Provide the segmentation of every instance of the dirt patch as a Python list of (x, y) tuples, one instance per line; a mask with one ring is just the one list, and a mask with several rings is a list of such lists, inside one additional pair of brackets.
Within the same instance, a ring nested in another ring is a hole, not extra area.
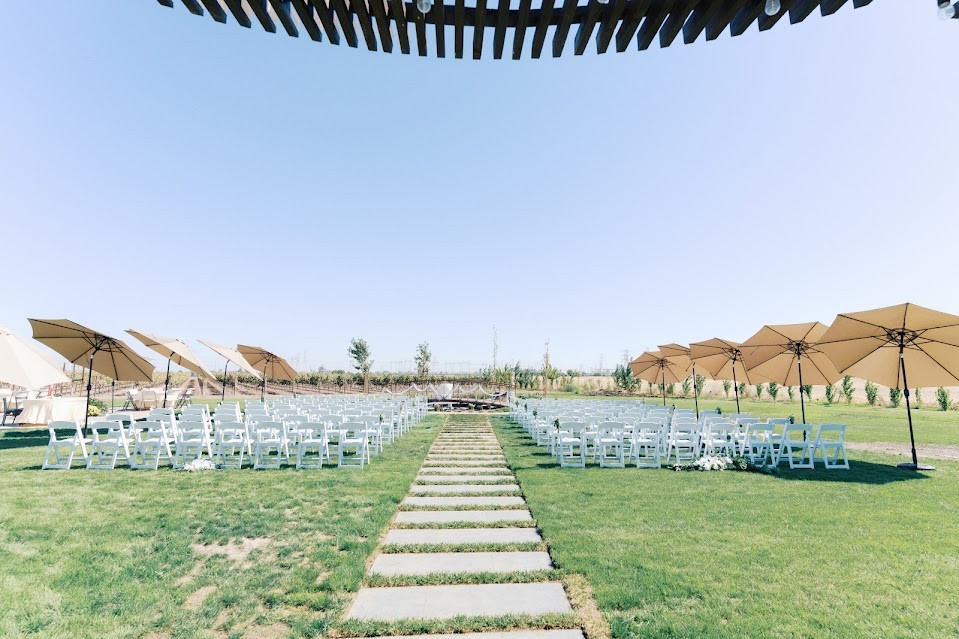
[(259, 626), (250, 626), (243, 635), (243, 639), (281, 639), (287, 637), (290, 631), (289, 627), (280, 623), (269, 624), (271, 625)]
[(212, 544), (208, 545), (194, 544), (191, 546), (196, 553), (208, 558), (217, 555), (222, 555), (227, 557), (239, 564), (244, 568), (249, 568), (250, 564), (246, 561), (253, 551), (263, 549), (269, 546), (273, 541), (268, 538), (242, 538), (239, 543), (231, 541), (226, 544)]
[(188, 610), (198, 610), (204, 602), (215, 590), (215, 586), (210, 585), (202, 587), (191, 593), (182, 606)]
[(586, 635), (590, 639), (611, 639), (611, 631), (606, 619), (600, 611), (593, 595), (591, 585), (585, 576), (574, 574), (566, 576), (563, 580), (566, 592), (571, 604)]
[[(911, 448), (909, 444), (905, 443), (873, 442), (847, 442), (846, 447), (851, 450), (855, 450), (903, 456), (911, 458)], [(917, 448), (917, 453), (920, 459), (925, 458), (959, 461), (959, 446), (922, 444)]]
[(171, 639), (171, 634), (167, 632), (155, 632), (157, 633), (152, 633), (145, 636), (144, 639)]

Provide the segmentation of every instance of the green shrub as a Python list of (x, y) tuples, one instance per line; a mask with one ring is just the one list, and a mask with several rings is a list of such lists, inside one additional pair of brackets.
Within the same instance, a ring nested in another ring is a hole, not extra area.
[(899, 407), (901, 401), (902, 391), (897, 388), (889, 388), (889, 398), (891, 407), (895, 408)]
[(683, 380), (681, 387), (681, 395), (684, 399), (688, 397), (692, 388), (692, 377), (688, 377)]
[(949, 409), (951, 402), (949, 391), (942, 387), (938, 387), (936, 394), (937, 402), (941, 411), (946, 411)]
[(732, 382), (729, 380), (723, 380), (722, 384), (725, 396), (728, 399), (730, 391), (732, 387)]
[(563, 387), (563, 392), (577, 394), (579, 394), (579, 387), (571, 381), (567, 381)]
[(739, 396), (744, 399), (747, 395), (747, 384), (741, 381), (738, 385), (738, 390)]
[(673, 383), (669, 383), (666, 388), (666, 392), (668, 396), (674, 396), (675, 392), (675, 384)]
[(706, 380), (705, 376), (697, 373), (695, 377), (694, 385), (697, 395), (702, 395), (704, 386)]
[(825, 395), (827, 404), (833, 404), (836, 399), (836, 395), (837, 389), (835, 384), (830, 384), (825, 387)]
[(917, 409), (922, 407), (922, 403), (921, 388), (916, 388), (914, 394)]
[(763, 384), (758, 384), (754, 386), (756, 387), (755, 388), (757, 400), (761, 400), (763, 393), (765, 388)]
[(791, 386), (787, 386), (787, 391), (788, 397), (790, 402), (793, 402), (795, 398), (795, 387)]
[(777, 400), (778, 395), (780, 388), (779, 384), (776, 382), (769, 382), (768, 385), (767, 392), (774, 402)]
[(847, 375), (843, 377), (841, 389), (847, 404), (851, 404), (854, 394), (855, 390), (853, 382), (851, 376)]
[(868, 405), (875, 405), (877, 400), (878, 394), (878, 386), (870, 381), (866, 381), (865, 390), (867, 398)]
[(812, 401), (811, 393), (812, 395), (813, 386), (808, 384), (801, 386), (801, 392), (805, 394), (807, 401)]

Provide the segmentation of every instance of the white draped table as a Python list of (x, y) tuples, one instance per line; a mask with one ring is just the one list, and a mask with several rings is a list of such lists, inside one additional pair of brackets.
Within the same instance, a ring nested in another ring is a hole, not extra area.
[(46, 424), (50, 421), (59, 420), (79, 422), (83, 422), (86, 411), (86, 397), (77, 398), (67, 397), (55, 397), (52, 398), (23, 400), (22, 405), (23, 410), (17, 418), (15, 424)]

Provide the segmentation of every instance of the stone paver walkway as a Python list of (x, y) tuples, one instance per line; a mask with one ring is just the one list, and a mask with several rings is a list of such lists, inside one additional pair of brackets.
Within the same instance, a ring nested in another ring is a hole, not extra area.
[[(543, 581), (524, 583), (493, 583), (362, 588), (347, 613), (347, 619), (386, 622), (405, 620), (444, 620), (460, 617), (492, 617), (504, 615), (538, 615), (573, 611), (561, 582), (549, 581), (548, 572), (553, 567), (539, 532), (531, 526), (532, 518), (487, 417), (446, 420), (410, 491), (369, 568), (370, 575), (395, 578), (443, 575), (458, 581), (457, 575), (484, 573), (495, 582), (511, 573), (544, 573)], [(417, 639), (584, 639), (581, 630), (528, 630), (446, 635), (423, 635)], [(431, 552), (412, 552), (420, 548)]]

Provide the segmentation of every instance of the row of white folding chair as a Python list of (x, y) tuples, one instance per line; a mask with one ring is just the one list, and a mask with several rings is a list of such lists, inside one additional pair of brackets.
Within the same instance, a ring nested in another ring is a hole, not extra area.
[(746, 455), (751, 462), (758, 465), (769, 465), (777, 467), (785, 460), (791, 469), (813, 469), (818, 455), (820, 455), (825, 469), (849, 469), (849, 463), (844, 441), (846, 426), (837, 424), (824, 424), (819, 426), (818, 431), (811, 425), (786, 423), (781, 434), (775, 433), (773, 424), (759, 424), (750, 426), (749, 446)]

